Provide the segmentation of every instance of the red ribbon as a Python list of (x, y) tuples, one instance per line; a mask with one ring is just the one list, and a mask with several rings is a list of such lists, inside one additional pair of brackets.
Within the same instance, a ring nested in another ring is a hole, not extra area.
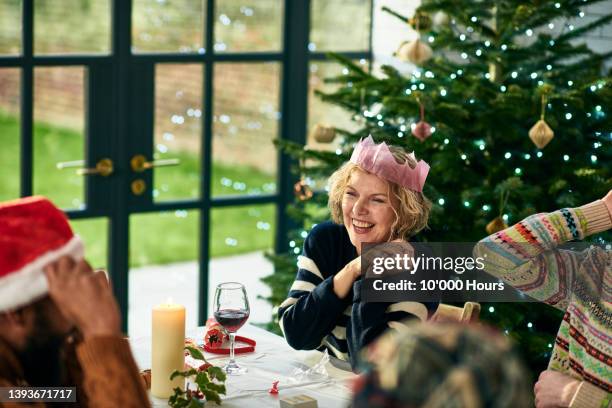
[[(247, 346), (239, 347), (235, 347), (234, 350), (235, 354), (240, 354), (247, 353), (255, 351), (256, 341), (248, 338), (240, 336), (236, 336), (235, 339), (236, 342), (241, 342), (249, 345)], [(207, 352), (217, 354), (230, 354), (230, 350), (228, 346), (228, 348), (214, 348), (210, 347), (206, 342), (204, 345), (204, 350)]]

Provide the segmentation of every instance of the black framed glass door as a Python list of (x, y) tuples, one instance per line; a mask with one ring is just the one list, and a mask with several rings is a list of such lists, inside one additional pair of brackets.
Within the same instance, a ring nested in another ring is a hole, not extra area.
[[(127, 326), (128, 306), (141, 287), (130, 287), (130, 268), (189, 259), (194, 260), (186, 287), (196, 295), (197, 323), (203, 323), (207, 315), (209, 283), (217, 281), (221, 272), (209, 263), (211, 257), (272, 248), (281, 251), (289, 247), (286, 237), (291, 224), (284, 210), (292, 201), (292, 188), (297, 176), (290, 172), (291, 160), (277, 153), (271, 140), (279, 137), (306, 144), (313, 66), (326, 60), (325, 50), (333, 50), (355, 59), (371, 60), (368, 39), (371, 22), (366, 17), (359, 37), (325, 36), (324, 31), (337, 26), (330, 18), (335, 13), (326, 2), (303, 0), (212, 1), (84, 0), (43, 1), (35, 0), (6, 0), (0, 3), (0, 60), (0, 136), (2, 140), (0, 200), (35, 194), (46, 195), (66, 211), (75, 229), (85, 240), (88, 257), (95, 267), (107, 268)], [(347, 0), (333, 5), (336, 9), (357, 10), (365, 16), (371, 15), (371, 1)]]

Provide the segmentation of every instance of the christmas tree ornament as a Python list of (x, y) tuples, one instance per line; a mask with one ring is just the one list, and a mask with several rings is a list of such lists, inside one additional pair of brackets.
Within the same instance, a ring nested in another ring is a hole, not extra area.
[(544, 93), (542, 96), (542, 103), (540, 120), (529, 130), (529, 136), (532, 141), (539, 149), (543, 149), (554, 137), (554, 133), (544, 119), (546, 102), (546, 96)]
[(408, 23), (418, 32), (422, 30), (422, 31), (426, 31), (432, 28), (432, 20), (428, 13), (421, 11), (417, 11), (412, 18), (408, 19)]
[(502, 215), (506, 206), (510, 195), (510, 191), (514, 188), (518, 189), (517, 187), (521, 186), (521, 183), (519, 179), (513, 178), (515, 179), (510, 179), (501, 185), (499, 209), (499, 215), (491, 221), (486, 225), (486, 232), (490, 235), (508, 228), (508, 226), (503, 219)]
[(312, 190), (304, 178), (301, 178), (299, 181), (294, 184), (294, 193), (296, 197), (297, 198), (301, 201), (306, 201), (313, 197), (313, 192)]
[(498, 61), (494, 61), (494, 62), (489, 63), (489, 79), (492, 83), (496, 83), (497, 84), (501, 83), (502, 72), (501, 65)]
[(516, 23), (517, 25), (523, 23), (529, 18), (537, 11), (537, 7), (535, 7), (532, 5), (523, 4), (518, 6), (513, 17), (513, 19)]
[(431, 136), (431, 125), (425, 121), (424, 112), (424, 107), (417, 96), (417, 100), (419, 104), (420, 112), (420, 121), (412, 126), (412, 134), (418, 139), (422, 142), (426, 139)]
[(437, 29), (441, 28), (449, 24), (449, 19), (448, 15), (444, 12), (443, 11), (439, 11), (434, 14), (432, 19), (433, 27)]
[(316, 124), (313, 129), (311, 133), (312, 138), (319, 143), (331, 143), (334, 139), (336, 135), (336, 130), (333, 126), (329, 126), (324, 124)]
[(554, 133), (547, 123), (541, 118), (529, 131), (529, 137), (533, 142), (539, 149), (543, 149), (554, 137)]
[(300, 180), (294, 184), (294, 194), (297, 199), (301, 201), (306, 201), (313, 197), (313, 192), (308, 182), (304, 173), (305, 167), (305, 158), (301, 156), (299, 166), (301, 173)]
[(410, 62), (417, 65), (420, 65), (425, 62), (431, 58), (433, 53), (431, 48), (427, 44), (423, 42), (418, 38), (412, 41), (406, 41), (401, 44), (396, 53), (396, 55), (401, 61)]
[(402, 42), (395, 54), (401, 61), (410, 62), (416, 65), (420, 65), (430, 59), (433, 53), (431, 48), (425, 43), (420, 40), (419, 35), (420, 24), (419, 19), (416, 17), (415, 23), (417, 34), (416, 40)]
[(491, 221), (487, 224), (486, 229), (487, 234), (491, 235), (495, 233), (503, 230), (507, 228), (508, 228), (508, 226), (504, 221), (502, 217), (498, 216)]

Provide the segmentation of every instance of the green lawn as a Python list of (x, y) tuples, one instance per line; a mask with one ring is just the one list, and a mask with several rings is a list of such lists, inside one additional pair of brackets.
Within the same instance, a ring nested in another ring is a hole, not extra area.
[[(197, 259), (199, 215), (197, 211), (174, 211), (162, 213), (132, 215), (130, 229), (130, 264), (135, 266)], [(34, 131), (34, 193), (49, 197), (62, 208), (77, 208), (83, 204), (83, 177), (75, 175), (73, 170), (57, 170), (55, 164), (60, 161), (68, 161), (83, 158), (83, 137), (72, 130), (36, 123)], [(216, 209), (212, 211), (211, 230), (211, 253), (213, 257), (233, 255), (272, 247), (275, 209), (273, 205), (259, 205)], [(185, 152), (171, 152), (166, 156), (180, 158), (181, 166), (163, 168), (155, 172), (156, 200), (183, 199), (197, 197), (199, 188), (199, 161), (196, 155)], [(274, 176), (249, 167), (225, 165), (219, 162), (213, 162), (212, 189), (213, 195), (258, 193), (273, 190)], [(0, 201), (16, 198), (19, 194), (19, 131), (17, 119), (13, 116), (0, 112), (0, 137), (2, 144), (0, 151)], [(95, 266), (104, 267), (106, 262), (107, 220), (102, 219), (72, 221), (73, 228), (86, 242), (88, 257)]]

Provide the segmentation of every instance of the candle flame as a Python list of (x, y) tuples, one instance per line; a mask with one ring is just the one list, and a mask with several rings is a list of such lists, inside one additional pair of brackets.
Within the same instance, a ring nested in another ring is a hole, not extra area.
[(173, 300), (172, 297), (168, 297), (166, 301), (167, 306), (168, 305), (172, 305), (173, 304)]

